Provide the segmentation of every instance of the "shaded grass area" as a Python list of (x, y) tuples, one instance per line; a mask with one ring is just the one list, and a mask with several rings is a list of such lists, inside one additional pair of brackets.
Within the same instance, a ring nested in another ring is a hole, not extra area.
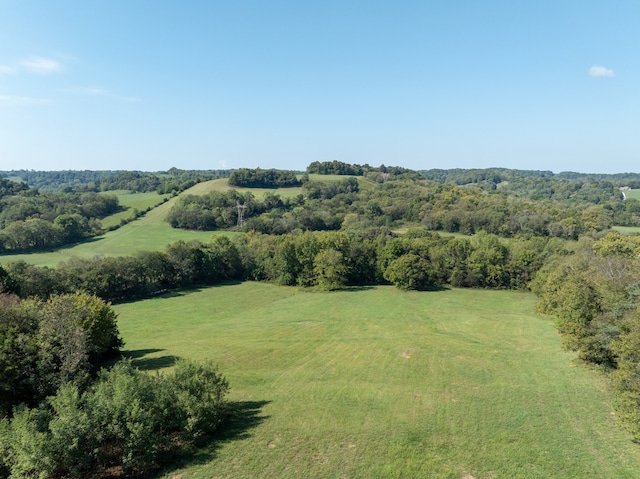
[(170, 356), (214, 360), (232, 384), (231, 400), (240, 404), (257, 404), (248, 415), (260, 419), (231, 440), (221, 439), (195, 461), (178, 465), (164, 477), (201, 478), (286, 477), (339, 477), (360, 478), (385, 477), (482, 478), (633, 478), (640, 469), (640, 449), (616, 424), (605, 378), (575, 362), (574, 356), (561, 350), (559, 338), (550, 319), (533, 314), (534, 296), (519, 292), (450, 289), (438, 292), (402, 292), (391, 287), (376, 287), (330, 293), (313, 292), (249, 282), (200, 290), (116, 306), (121, 332), (129, 351), (145, 351), (134, 359), (151, 361)]

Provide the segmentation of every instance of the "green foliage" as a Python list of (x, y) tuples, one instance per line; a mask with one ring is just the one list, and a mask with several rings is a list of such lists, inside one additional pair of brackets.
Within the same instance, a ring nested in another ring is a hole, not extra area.
[(612, 382), (617, 393), (618, 408), (622, 421), (636, 438), (640, 438), (640, 388), (638, 380), (640, 373), (640, 317), (638, 313), (640, 305), (640, 247), (636, 237), (624, 237), (617, 233), (610, 233), (596, 241), (583, 241), (575, 255), (566, 257), (548, 266), (538, 279), (533, 282), (533, 289), (539, 296), (538, 308), (542, 311), (556, 316), (564, 345), (571, 350), (575, 350), (582, 359), (612, 369)]
[(166, 378), (170, 389), (173, 410), (171, 416), (165, 419), (175, 422), (174, 428), (180, 432), (184, 440), (191, 441), (214, 431), (223, 418), (226, 412), (226, 398), (229, 388), (227, 380), (219, 373), (216, 367), (209, 363), (203, 364), (183, 360), (177, 362), (173, 375)]
[(612, 374), (613, 384), (619, 395), (617, 403), (618, 411), (623, 423), (636, 439), (640, 439), (640, 314), (636, 312), (627, 318), (622, 325), (622, 334), (611, 346), (618, 360), (618, 368)]
[(319, 199), (328, 200), (340, 194), (358, 193), (359, 189), (358, 179), (350, 177), (336, 182), (309, 181), (304, 184), (303, 189), (309, 199)]
[(267, 170), (242, 168), (237, 170), (232, 171), (229, 177), (229, 184), (233, 186), (253, 188), (281, 188), (301, 186), (302, 182), (297, 179), (295, 172), (289, 171), (270, 169)]
[(133, 368), (129, 362), (120, 362), (108, 370), (103, 370), (94, 384), (83, 393), (76, 384), (64, 383), (54, 395), (36, 409), (18, 408), (10, 421), (4, 421), (0, 426), (6, 435), (1, 441), (0, 449), (5, 451), (4, 464), (13, 477), (57, 477), (74, 478), (101, 477), (109, 470), (115, 469), (130, 477), (148, 473), (167, 463), (177, 450), (214, 431), (224, 416), (228, 383), (211, 364), (199, 365), (184, 361), (177, 364), (174, 376), (151, 376)]
[(399, 288), (405, 290), (424, 290), (435, 285), (434, 274), (431, 264), (418, 255), (412, 254), (405, 254), (391, 262), (384, 272), (384, 277)]
[(339, 289), (346, 285), (347, 275), (347, 268), (344, 262), (344, 258), (342, 253), (332, 248), (321, 250), (314, 258), (314, 271), (317, 283), (320, 288), (329, 291)]
[(101, 195), (94, 193), (53, 193), (41, 194), (35, 190), (26, 190), (17, 195), (0, 198), (0, 251), (30, 251), (64, 245), (101, 232), (98, 219), (113, 213), (119, 209), (118, 201), (115, 196)]
[(7, 414), (18, 403), (36, 404), (64, 384), (71, 383), (82, 386), (86, 384), (92, 371), (110, 354), (122, 346), (116, 322), (116, 316), (110, 305), (103, 303), (100, 299), (84, 293), (56, 296), (45, 302), (34, 299), (20, 301), (17, 297), (0, 294), (0, 412)]
[(0, 266), (0, 294), (4, 293), (6, 294), (17, 293), (19, 289), (19, 285), (17, 281), (11, 276), (7, 270)]
[(180, 196), (178, 200), (168, 213), (167, 220), (172, 227), (197, 230), (213, 230), (217, 228), (228, 228), (237, 224), (238, 218), (237, 207), (238, 203), (244, 205), (244, 215), (247, 219), (272, 209), (286, 208), (285, 204), (279, 201), (278, 195), (269, 195), (263, 202), (257, 201), (251, 192), (239, 193), (234, 189), (226, 192), (214, 191), (204, 195), (188, 195)]

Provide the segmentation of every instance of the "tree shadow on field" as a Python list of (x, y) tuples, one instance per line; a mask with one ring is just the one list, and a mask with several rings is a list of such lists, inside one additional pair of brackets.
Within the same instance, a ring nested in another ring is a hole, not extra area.
[(337, 291), (350, 293), (351, 292), (359, 292), (372, 290), (376, 287), (375, 286), (363, 285), (361, 286), (347, 286), (342, 289), (340, 289)]
[(182, 297), (194, 293), (202, 292), (204, 290), (236, 285), (242, 284), (242, 281), (236, 280), (229, 280), (225, 281), (206, 285), (201, 284), (175, 289), (169, 289), (157, 293), (151, 296), (160, 299), (168, 299)]
[(437, 292), (450, 291), (451, 289), (450, 287), (444, 286), (430, 286), (421, 291), (428, 292)]
[(172, 355), (167, 355), (155, 357), (145, 358), (147, 355), (158, 352), (164, 351), (164, 349), (142, 349), (138, 350), (122, 351), (122, 355), (123, 357), (131, 360), (133, 366), (143, 371), (153, 371), (174, 366), (179, 357)]
[(272, 401), (262, 400), (264, 401), (242, 401), (230, 402), (227, 406), (227, 413), (225, 418), (218, 426), (217, 430), (211, 435), (201, 439), (196, 445), (197, 449), (188, 451), (178, 456), (169, 469), (165, 470), (159, 477), (171, 477), (171, 471), (194, 465), (202, 465), (210, 462), (216, 458), (216, 452), (227, 443), (246, 439), (252, 436), (251, 430), (255, 428), (270, 417), (262, 414), (262, 408)]

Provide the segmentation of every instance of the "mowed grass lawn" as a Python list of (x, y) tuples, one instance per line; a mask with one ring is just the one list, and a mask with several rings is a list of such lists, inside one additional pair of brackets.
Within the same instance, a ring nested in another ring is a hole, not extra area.
[(138, 193), (132, 193), (127, 190), (120, 190), (116, 191), (108, 191), (103, 194), (115, 195), (118, 199), (121, 206), (126, 209), (122, 211), (104, 218), (101, 222), (104, 229), (120, 224), (121, 220), (127, 220), (135, 217), (134, 209), (143, 212), (148, 208), (152, 208), (160, 204), (164, 198), (169, 198), (170, 195), (160, 195), (154, 192)]
[(632, 198), (640, 200), (640, 189), (634, 189), (630, 190), (624, 191), (625, 196), (630, 199)]
[(617, 424), (604, 377), (576, 362), (573, 355), (563, 351), (552, 320), (534, 313), (534, 296), (517, 292), (454, 289), (437, 292), (402, 292), (390, 286), (328, 293), (313, 292), (267, 284), (250, 282), (192, 291), (116, 306), (120, 330), (130, 355), (139, 366), (148, 369), (170, 366), (175, 356), (216, 362), (232, 385), (230, 397), (239, 413), (223, 427), (217, 441), (193, 460), (164, 473), (166, 478), (484, 478), (637, 478), (640, 473), (640, 449)]

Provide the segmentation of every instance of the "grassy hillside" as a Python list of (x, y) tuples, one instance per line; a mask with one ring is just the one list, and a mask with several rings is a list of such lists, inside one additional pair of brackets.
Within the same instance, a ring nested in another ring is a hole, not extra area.
[[(116, 230), (82, 243), (62, 248), (52, 252), (32, 253), (0, 256), (0, 263), (17, 260), (23, 260), (39, 266), (54, 266), (60, 262), (74, 256), (88, 257), (129, 255), (137, 251), (150, 250), (163, 250), (167, 244), (181, 239), (187, 241), (194, 239), (207, 242), (213, 234), (235, 234), (231, 232), (216, 232), (190, 231), (172, 228), (164, 219), (177, 198), (172, 198), (167, 202), (152, 210), (143, 217)], [(119, 223), (121, 219), (131, 217), (133, 207), (142, 210), (159, 202), (160, 196), (154, 193), (130, 194), (120, 190), (117, 194), (123, 206), (131, 208), (125, 211), (104, 219), (102, 223), (106, 226)], [(199, 183), (181, 194), (205, 194), (211, 191), (224, 191), (232, 189), (226, 178)], [(250, 191), (260, 200), (266, 192), (276, 193), (283, 197), (293, 197), (302, 193), (302, 188), (263, 189), (255, 188), (234, 188), (241, 192)], [(313, 178), (329, 181), (336, 181), (346, 177), (334, 175), (309, 175)], [(359, 182), (367, 187), (373, 185), (370, 181), (360, 178)]]
[[(227, 179), (218, 179), (201, 183), (195, 186), (187, 192), (191, 194), (204, 194), (210, 191), (226, 191), (233, 189), (243, 193), (250, 191), (257, 199), (262, 199), (265, 193), (279, 194), (283, 198), (294, 197), (302, 193), (302, 187), (272, 189), (268, 188), (242, 188), (230, 186)], [(313, 181), (334, 182), (346, 179), (349, 176), (335, 175), (323, 175), (311, 174), (308, 178)], [(374, 186), (373, 182), (362, 177), (358, 177), (359, 185), (361, 189), (370, 189)]]
[(195, 478), (297, 477), (314, 478), (535, 478), (635, 478), (640, 467), (640, 450), (615, 423), (610, 396), (600, 375), (573, 361), (573, 355), (563, 352), (552, 321), (533, 313), (534, 296), (516, 292), (454, 289), (440, 292), (410, 293), (386, 287), (318, 294), (260, 283), (244, 283), (188, 292), (117, 306), (121, 333), (138, 366), (149, 369), (170, 366), (177, 356), (217, 362), (230, 381), (238, 414), (217, 442), (191, 463), (167, 473), (166, 477)]
[(73, 256), (87, 257), (100, 256), (112, 256), (129, 255), (137, 251), (150, 250), (163, 250), (167, 244), (182, 239), (186, 241), (194, 239), (205, 241), (209, 240), (213, 234), (221, 234), (214, 232), (190, 231), (171, 228), (165, 220), (166, 215), (176, 198), (174, 198), (152, 210), (143, 217), (120, 228), (82, 243), (50, 252), (10, 255), (0, 256), (0, 261), (4, 263), (14, 260), (24, 260), (32, 264), (43, 266), (54, 266), (58, 263)]
[(168, 198), (170, 195), (160, 195), (154, 192), (140, 193), (132, 193), (126, 190), (114, 191), (105, 192), (105, 194), (112, 194), (117, 196), (120, 204), (125, 210), (103, 219), (101, 223), (105, 229), (120, 224), (121, 220), (128, 220), (135, 217), (134, 210), (145, 211), (148, 207), (152, 208), (162, 202), (164, 198)]

